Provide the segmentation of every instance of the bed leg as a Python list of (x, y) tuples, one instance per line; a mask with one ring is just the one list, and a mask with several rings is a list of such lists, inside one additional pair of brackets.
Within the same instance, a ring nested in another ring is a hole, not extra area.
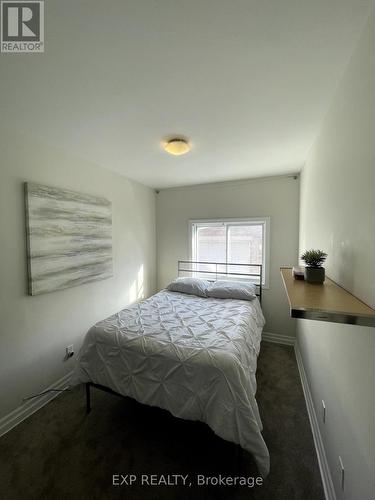
[(85, 384), (86, 394), (86, 414), (89, 414), (91, 410), (91, 395), (90, 391), (91, 385), (89, 382)]

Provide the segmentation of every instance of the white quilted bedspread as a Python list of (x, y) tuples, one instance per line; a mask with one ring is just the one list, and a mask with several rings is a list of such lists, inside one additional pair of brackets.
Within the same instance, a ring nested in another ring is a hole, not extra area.
[(88, 331), (79, 355), (72, 380), (72, 384), (92, 382), (106, 386), (123, 395), (129, 396), (142, 403), (166, 409), (177, 417), (206, 422), (216, 434), (225, 439), (239, 444), (254, 456), (260, 472), (264, 477), (269, 471), (269, 454), (261, 434), (262, 426), (255, 397), (256, 389), (255, 373), (264, 319), (258, 300), (251, 301), (205, 298), (163, 290), (148, 299), (124, 309), (118, 313), (98, 323)]

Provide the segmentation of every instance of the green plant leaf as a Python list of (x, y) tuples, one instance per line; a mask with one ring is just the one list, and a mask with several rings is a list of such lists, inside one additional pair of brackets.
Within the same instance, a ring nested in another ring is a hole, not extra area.
[(321, 250), (312, 250), (314, 249), (306, 251), (301, 255), (301, 259), (305, 262), (308, 267), (321, 267), (327, 257), (327, 254)]

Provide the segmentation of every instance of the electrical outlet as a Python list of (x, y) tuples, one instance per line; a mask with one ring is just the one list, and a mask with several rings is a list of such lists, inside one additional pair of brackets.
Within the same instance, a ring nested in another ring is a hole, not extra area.
[(326, 420), (326, 406), (324, 400), (322, 400), (322, 418), (324, 424)]
[(74, 348), (73, 344), (66, 346), (66, 359), (68, 359), (72, 357), (73, 357), (74, 353)]
[(340, 470), (341, 478), (341, 489), (344, 490), (345, 480), (345, 471), (342, 459), (339, 455), (338, 459), (339, 459)]

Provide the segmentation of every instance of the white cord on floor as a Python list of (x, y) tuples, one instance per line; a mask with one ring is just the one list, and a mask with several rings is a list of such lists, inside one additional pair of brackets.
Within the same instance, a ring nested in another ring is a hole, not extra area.
[(22, 401), (26, 401), (32, 399), (36, 397), (41, 396), (50, 392), (63, 392), (72, 390), (68, 387), (69, 388), (61, 389), (49, 389), (40, 393), (30, 396), (23, 398)]

